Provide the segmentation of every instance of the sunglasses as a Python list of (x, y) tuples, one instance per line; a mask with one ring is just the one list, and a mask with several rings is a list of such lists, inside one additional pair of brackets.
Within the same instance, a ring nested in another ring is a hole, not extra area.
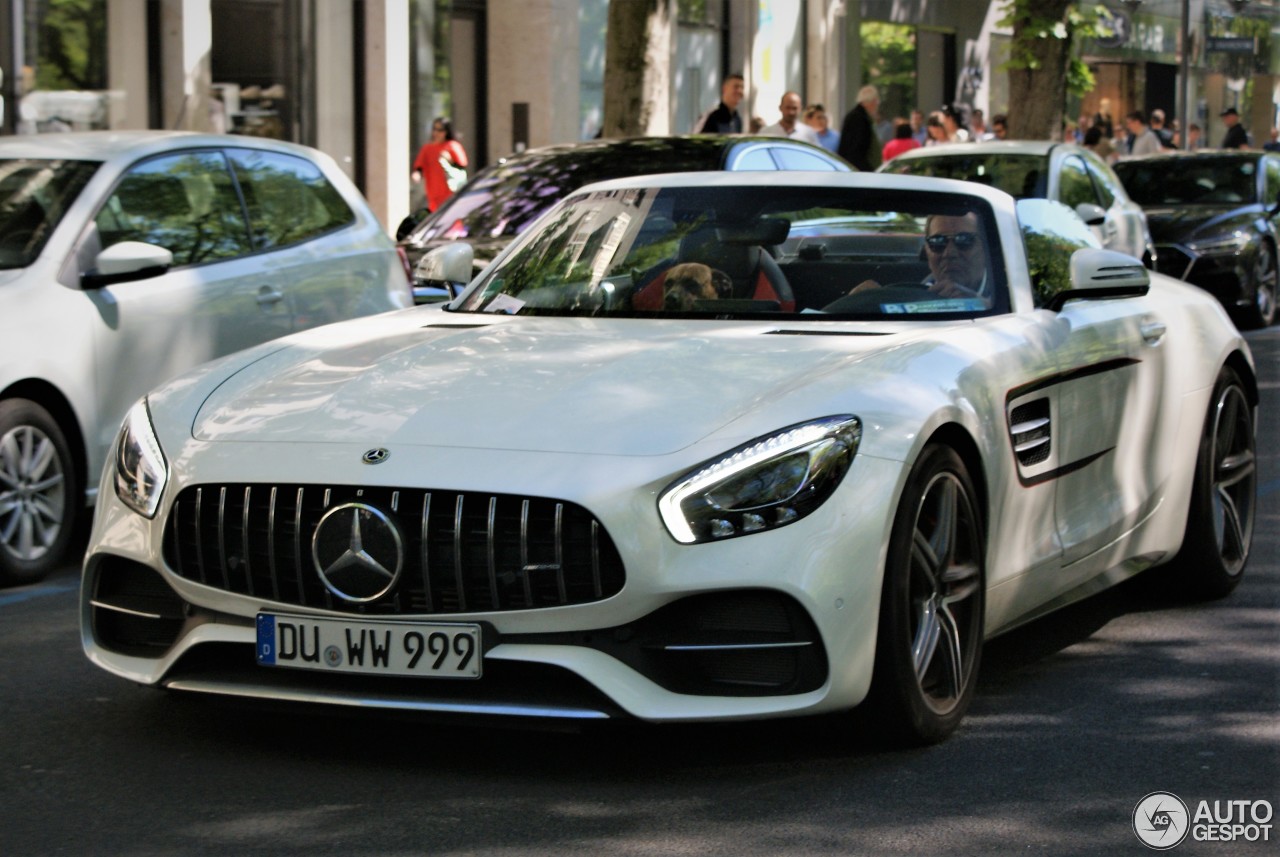
[(974, 232), (960, 232), (952, 235), (944, 234), (936, 234), (928, 236), (925, 240), (926, 247), (933, 252), (940, 253), (944, 252), (949, 242), (953, 242), (958, 250), (963, 251), (970, 249), (978, 242), (978, 235)]

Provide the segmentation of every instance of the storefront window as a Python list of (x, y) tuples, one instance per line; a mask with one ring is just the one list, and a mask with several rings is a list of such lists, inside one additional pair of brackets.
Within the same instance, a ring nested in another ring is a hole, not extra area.
[(25, 134), (59, 131), (103, 129), (107, 127), (112, 96), (107, 87), (106, 0), (11, 0), (16, 20), (21, 22), (21, 38), (15, 45), (15, 56), (8, 57), (10, 68), (5, 70), (14, 76), (12, 93), (17, 105), (13, 119), (15, 132)]
[(211, 0), (212, 43), (211, 66), (213, 96), (218, 101), (211, 116), (211, 130), (301, 142), (299, 123), (299, 17), (301, 13), (298, 0)]

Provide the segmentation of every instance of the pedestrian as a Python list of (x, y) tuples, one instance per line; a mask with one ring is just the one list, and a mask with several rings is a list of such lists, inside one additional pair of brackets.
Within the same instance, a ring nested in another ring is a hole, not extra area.
[(880, 102), (879, 90), (873, 85), (865, 85), (858, 92), (858, 103), (845, 115), (840, 133), (841, 137), (838, 154), (859, 170), (872, 171), (881, 164), (882, 148), (874, 128)]
[(742, 134), (744, 127), (743, 120), (738, 108), (745, 95), (745, 83), (743, 75), (737, 73), (728, 75), (722, 83), (720, 104), (698, 117), (693, 129), (693, 133), (728, 134)]
[(1219, 114), (1227, 128), (1220, 147), (1226, 149), (1243, 149), (1249, 147), (1249, 140), (1247, 130), (1240, 124), (1239, 115), (1235, 107), (1230, 107)]
[(932, 111), (929, 115), (926, 121), (926, 131), (929, 137), (923, 145), (930, 147), (945, 144), (949, 142), (942, 111)]
[(1129, 134), (1126, 146), (1126, 151), (1129, 156), (1138, 156), (1159, 153), (1162, 147), (1159, 139), (1147, 124), (1146, 117), (1142, 111), (1134, 111), (1126, 115), (1124, 122)]
[(824, 148), (833, 152), (837, 152), (840, 137), (839, 133), (831, 129), (829, 123), (829, 118), (822, 104), (814, 104), (806, 108), (804, 118), (806, 124), (813, 128), (817, 136), (819, 144)]
[(912, 137), (922, 146), (928, 141), (928, 134), (925, 124), (925, 118), (923, 112), (918, 109), (913, 109), (910, 113), (909, 120), (912, 130)]
[(992, 129), (993, 139), (1000, 140), (1004, 140), (1008, 138), (1008, 119), (1007, 114), (1001, 113), (993, 116), (991, 127)]
[(1200, 149), (1203, 145), (1201, 141), (1202, 129), (1200, 125), (1196, 123), (1189, 124), (1188, 149), (1193, 150)]
[(1151, 111), (1150, 122), (1150, 129), (1158, 138), (1162, 147), (1166, 149), (1173, 148), (1172, 131), (1165, 126), (1165, 112), (1158, 108)]
[(983, 110), (976, 108), (970, 112), (970, 130), (972, 137), (975, 141), (984, 141), (995, 139), (994, 135), (987, 127), (985, 121), (985, 116)]
[(1102, 133), (1101, 126), (1092, 126), (1086, 130), (1082, 144), (1086, 148), (1092, 151), (1109, 164), (1114, 164), (1117, 159), (1115, 151), (1110, 142)]
[(435, 212), (466, 180), (466, 170), (469, 165), (466, 151), (456, 137), (451, 121), (443, 117), (437, 117), (432, 124), (430, 141), (423, 145), (413, 163), (411, 178), (414, 183), (424, 183), (428, 211)]
[(903, 152), (920, 147), (919, 143), (915, 140), (911, 132), (911, 126), (907, 120), (898, 120), (895, 129), (894, 138), (887, 142), (882, 149), (882, 160), (885, 164)]
[(800, 120), (802, 100), (799, 94), (789, 90), (783, 96), (779, 105), (781, 116), (779, 121), (762, 129), (760, 135), (767, 136), (785, 137), (802, 141), (817, 146), (819, 142), (815, 131)]
[(964, 125), (960, 111), (953, 105), (948, 104), (943, 107), (941, 111), (948, 141), (954, 143), (971, 141), (970, 132)]
[(1111, 100), (1108, 98), (1101, 98), (1098, 112), (1094, 116), (1091, 125), (1101, 127), (1103, 136), (1109, 139), (1114, 138), (1116, 135), (1114, 124), (1111, 112)]
[(1269, 132), (1269, 141), (1262, 147), (1264, 151), (1275, 152), (1280, 152), (1280, 128), (1273, 127)]

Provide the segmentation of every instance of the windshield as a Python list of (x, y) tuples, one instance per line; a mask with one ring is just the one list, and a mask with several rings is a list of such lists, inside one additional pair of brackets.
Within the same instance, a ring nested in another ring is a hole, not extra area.
[(1131, 161), (1117, 163), (1115, 169), (1133, 200), (1142, 206), (1249, 204), (1257, 201), (1257, 163), (1253, 160), (1234, 157), (1195, 157), (1175, 160)]
[(964, 195), (838, 188), (741, 186), (645, 188), (595, 192), (574, 196), (530, 233), (501, 261), (490, 267), (452, 307), (469, 312), (586, 316), (782, 317), (811, 319), (904, 317), (939, 318), (969, 317), (1001, 311), (1007, 304), (1004, 275), (991, 210), (980, 200)]
[(0, 161), (0, 269), (27, 267), (37, 258), (57, 225), (100, 164), (92, 162), (62, 160), (9, 159)]
[(1044, 198), (1047, 194), (1046, 158), (1038, 155), (1018, 155), (1003, 153), (959, 154), (943, 156), (895, 159), (885, 168), (885, 172), (973, 181), (1000, 189), (1019, 199), (1028, 198)]
[(719, 169), (722, 146), (683, 141), (663, 141), (663, 146), (644, 141), (624, 146), (580, 146), (569, 152), (531, 153), (504, 161), (480, 172), (432, 216), (427, 219), (412, 236), (414, 240), (512, 237), (519, 234), (554, 204), (582, 186), (599, 181), (645, 174)]

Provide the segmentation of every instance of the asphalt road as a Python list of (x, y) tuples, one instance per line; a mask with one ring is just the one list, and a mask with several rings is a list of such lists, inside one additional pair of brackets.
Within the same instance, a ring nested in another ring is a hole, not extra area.
[[(0, 591), (0, 855), (552, 855), (1139, 854), (1148, 853), (1130, 827), (1134, 808), (1149, 792), (1171, 791), (1195, 812), (1200, 802), (1263, 801), (1280, 808), (1280, 465), (1275, 426), (1280, 425), (1280, 328), (1250, 336), (1265, 388), (1259, 424), (1262, 496), (1253, 553), (1244, 584), (1228, 600), (1192, 606), (1171, 600), (1142, 578), (994, 641), (988, 645), (978, 697), (962, 730), (942, 746), (903, 753), (884, 746), (853, 717), (840, 717), (709, 727), (614, 726), (584, 733), (482, 728), (299, 708), (262, 708), (165, 693), (130, 685), (91, 666), (80, 651), (76, 615), (77, 569), (68, 568), (40, 585)], [(1270, 818), (1269, 842), (1186, 841), (1172, 853), (1214, 855), (1277, 854), (1280, 818)]]

